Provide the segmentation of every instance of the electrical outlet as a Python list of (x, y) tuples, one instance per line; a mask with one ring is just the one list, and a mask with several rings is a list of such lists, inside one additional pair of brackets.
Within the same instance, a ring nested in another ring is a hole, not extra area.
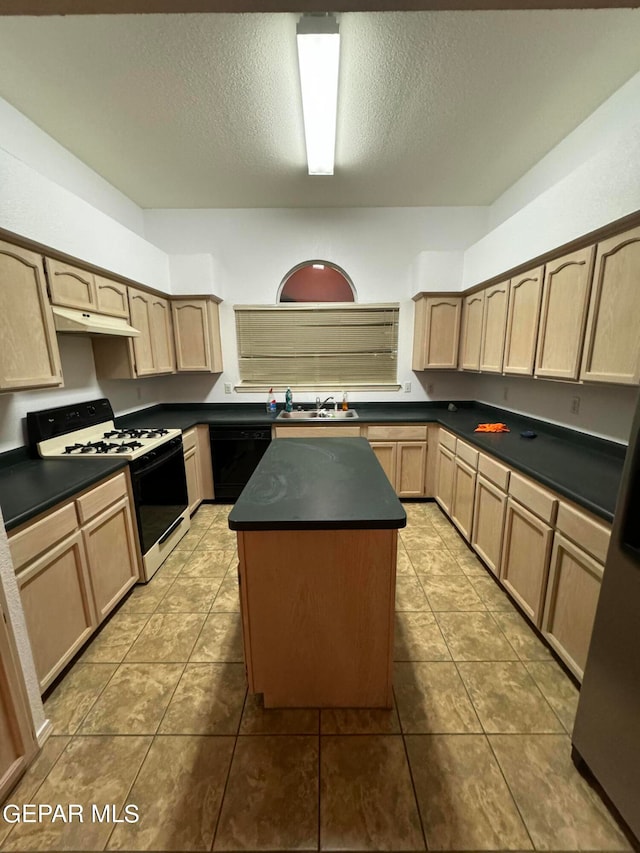
[(225, 394), (231, 394), (232, 392), (232, 384), (228, 382), (224, 384), (224, 390)]
[(426, 390), (427, 394), (432, 395), (434, 392), (434, 385), (433, 383), (429, 383), (426, 387)]
[(410, 381), (406, 381), (405, 383), (404, 381), (404, 392), (406, 393), (410, 393), (411, 391), (411, 383)]
[(572, 414), (578, 414), (580, 410), (580, 396), (573, 396), (571, 400), (570, 410)]
[(509, 397), (509, 387), (507, 386), (505, 386), (503, 392), (503, 401), (507, 401)]

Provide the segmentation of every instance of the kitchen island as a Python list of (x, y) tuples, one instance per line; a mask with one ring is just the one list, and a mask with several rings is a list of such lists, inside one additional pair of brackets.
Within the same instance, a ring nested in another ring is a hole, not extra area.
[(229, 516), (229, 527), (238, 532), (239, 572), (244, 648), (250, 692), (263, 693), (265, 707), (392, 707), (391, 692), (397, 529), (406, 526), (406, 513), (366, 440), (361, 438), (281, 439), (272, 442)]

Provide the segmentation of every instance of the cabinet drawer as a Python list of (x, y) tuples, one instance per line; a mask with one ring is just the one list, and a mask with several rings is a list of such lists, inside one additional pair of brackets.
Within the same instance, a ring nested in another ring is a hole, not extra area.
[(369, 426), (367, 429), (367, 439), (372, 440), (413, 441), (427, 441), (427, 425), (421, 426)]
[(512, 472), (510, 477), (509, 494), (525, 507), (549, 524), (554, 523), (558, 501), (552, 493), (517, 474)]
[(479, 452), (466, 443), (457, 438), (456, 449), (456, 456), (468, 464), (472, 468), (477, 469)]
[(564, 502), (559, 502), (556, 524), (557, 530), (576, 543), (589, 554), (601, 563), (605, 563), (612, 528), (604, 522), (599, 521), (591, 516)]
[(125, 474), (123, 473), (115, 476), (103, 484), (98, 486), (83, 496), (76, 500), (78, 515), (82, 525), (111, 504), (123, 496), (127, 495), (127, 487)]
[(49, 513), (38, 521), (28, 524), (9, 538), (10, 549), (14, 566), (16, 572), (39, 555), (48, 550), (75, 531), (78, 525), (75, 507), (73, 503), (69, 503)]
[(323, 426), (275, 427), (275, 438), (310, 438), (333, 437), (360, 437), (360, 426), (330, 426)]
[(438, 436), (439, 443), (445, 447), (450, 451), (455, 452), (457, 439), (454, 435), (450, 433), (445, 430), (441, 429)]
[(510, 469), (481, 453), (479, 455), (478, 470), (485, 478), (506, 492), (508, 488)]
[(183, 449), (185, 453), (189, 450), (195, 447), (197, 443), (197, 434), (196, 427), (182, 433)]

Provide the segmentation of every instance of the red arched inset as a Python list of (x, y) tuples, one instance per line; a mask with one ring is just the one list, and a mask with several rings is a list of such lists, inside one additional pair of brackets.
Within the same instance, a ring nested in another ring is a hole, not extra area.
[(295, 302), (355, 302), (354, 291), (346, 276), (337, 269), (325, 263), (315, 262), (311, 262), (295, 270), (287, 279), (280, 292), (279, 301), (288, 303)]

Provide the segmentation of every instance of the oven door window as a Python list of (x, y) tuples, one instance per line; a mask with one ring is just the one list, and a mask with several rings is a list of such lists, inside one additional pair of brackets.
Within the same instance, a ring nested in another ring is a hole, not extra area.
[(133, 482), (140, 539), (143, 553), (147, 553), (186, 509), (188, 504), (186, 477), (182, 447), (168, 457), (133, 473)]

